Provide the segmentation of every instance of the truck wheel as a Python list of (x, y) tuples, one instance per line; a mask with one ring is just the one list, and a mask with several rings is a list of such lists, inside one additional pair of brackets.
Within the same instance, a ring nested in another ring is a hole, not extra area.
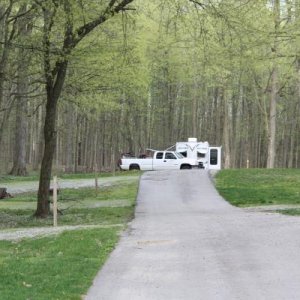
[(140, 170), (140, 169), (139, 165), (135, 164), (131, 165), (130, 164), (129, 170)]
[(182, 170), (185, 169), (191, 169), (191, 165), (183, 164), (185, 165), (181, 165), (180, 169)]

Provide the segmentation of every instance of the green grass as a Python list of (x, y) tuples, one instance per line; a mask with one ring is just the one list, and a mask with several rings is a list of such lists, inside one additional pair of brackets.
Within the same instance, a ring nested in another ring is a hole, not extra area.
[[(94, 188), (70, 189), (64, 189), (59, 193), (58, 206), (62, 213), (58, 215), (58, 221), (59, 225), (101, 224), (106, 224), (125, 223), (132, 218), (137, 190), (137, 181), (135, 182), (118, 184), (117, 186), (112, 186), (99, 189), (97, 196)], [(32, 216), (36, 207), (36, 193), (17, 194), (14, 198), (7, 199), (0, 202), (0, 229), (8, 228), (29, 227), (37, 227), (52, 226), (52, 217), (45, 219), (37, 219)], [(104, 202), (109, 202), (110, 207), (103, 207)]]
[[(36, 172), (32, 172), (34, 173), (31, 173), (27, 176), (20, 176), (4, 175), (0, 175), (0, 184), (15, 182), (34, 181), (38, 181), (39, 179), (39, 174)], [(60, 174), (56, 174), (59, 178), (64, 179), (90, 179), (95, 178), (95, 173), (72, 173), (68, 174), (62, 173), (58, 173)], [(97, 174), (99, 178), (111, 177), (116, 176), (141, 175), (141, 171), (132, 171), (128, 172), (124, 171), (117, 171), (115, 172), (101, 172)]]
[(237, 170), (223, 170), (218, 173), (216, 177), (216, 186), (220, 194), (233, 205), (242, 207), (247, 206), (252, 206), (282, 204), (300, 204), (300, 169), (239, 169)]
[[(82, 209), (72, 209), (63, 212), (63, 215), (58, 215), (58, 225), (80, 225), (85, 224), (89, 225), (96, 224), (98, 225), (123, 224), (127, 222), (132, 219), (133, 215), (133, 206), (128, 206), (124, 207), (107, 207)], [(48, 227), (53, 225), (53, 221), (52, 217), (45, 219), (37, 219), (32, 216), (33, 211), (29, 210), (0, 210), (0, 229), (16, 228), (41, 227)]]
[[(136, 182), (124, 183), (109, 187), (99, 189), (98, 195), (95, 194), (95, 190), (91, 188), (61, 190), (59, 205), (63, 205), (68, 208), (63, 211), (63, 215), (59, 215), (58, 225), (122, 225), (105, 228), (83, 229), (72, 231), (66, 231), (60, 235), (9, 242), (0, 240), (0, 299), (20, 300), (29, 299), (49, 300), (56, 299), (81, 299), (91, 285), (96, 274), (105, 261), (119, 239), (119, 232), (133, 216), (138, 183), (138, 177)], [(32, 217), (34, 210), (30, 209), (16, 209), (16, 206), (31, 205), (35, 208), (36, 200), (35, 194), (27, 193), (5, 201), (6, 208), (0, 208), (0, 229), (52, 226), (52, 218), (39, 220)], [(105, 203), (113, 206), (116, 202), (117, 207), (96, 207)]]
[(118, 234), (117, 229), (94, 229), (90, 230), (83, 230), (72, 232), (65, 232), (58, 236), (31, 240), (27, 240), (16, 243), (0, 241), (0, 295), (1, 299), (37, 299), (42, 300), (63, 299), (81, 299), (81, 295), (85, 294), (91, 284), (92, 280), (101, 266), (105, 261), (118, 239)]
[(296, 209), (288, 209), (277, 211), (279, 212), (286, 215), (295, 216), (299, 216), (300, 214), (300, 209), (298, 208), (294, 208)]

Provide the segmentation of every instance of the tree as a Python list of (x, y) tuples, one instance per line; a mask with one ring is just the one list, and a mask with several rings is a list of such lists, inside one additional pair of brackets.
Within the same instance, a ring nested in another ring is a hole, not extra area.
[[(43, 33), (44, 63), (45, 85), (47, 98), (46, 105), (46, 113), (44, 127), (44, 135), (45, 143), (42, 162), (41, 166), (37, 206), (35, 217), (46, 217), (49, 213), (49, 207), (48, 203), (49, 197), (49, 190), (52, 166), (56, 143), (56, 125), (57, 107), (67, 73), (69, 58), (73, 51), (82, 39), (92, 32), (96, 28), (117, 14), (125, 11), (127, 7), (133, 0), (124, 0), (120, 1), (114, 0), (110, 0), (108, 4), (102, 8), (103, 10), (89, 22), (75, 28), (75, 19), (74, 2), (70, 0), (65, 0), (60, 2), (56, 1), (49, 1), (37, 2), (41, 8), (43, 13)], [(52, 42), (51, 38), (53, 31), (55, 19), (58, 13), (61, 13), (65, 19), (62, 45), (59, 51), (60, 56), (53, 55), (53, 50), (51, 46)]]
[(277, 115), (276, 108), (277, 104), (278, 82), (278, 69), (276, 59), (278, 48), (278, 35), (280, 23), (280, 0), (275, 0), (273, 5), (274, 17), (274, 43), (272, 48), (273, 56), (274, 54), (273, 61), (273, 65), (271, 73), (271, 82), (270, 103), (269, 122), (268, 145), (267, 168), (274, 168), (275, 161), (276, 145), (276, 113)]
[(16, 31), (17, 18), (12, 18), (14, 11), (14, 1), (10, 1), (7, 5), (1, 3), (0, 6), (0, 143), (1, 145), (5, 127), (11, 111), (13, 106), (14, 98), (8, 96), (8, 91), (9, 89), (7, 85), (8, 71), (9, 67), (12, 41), (13, 41), (15, 37)]
[[(28, 127), (27, 114), (27, 108), (28, 84), (29, 86), (28, 77), (28, 69), (30, 58), (26, 52), (24, 48), (20, 47), (17, 51), (17, 66), (16, 109), (16, 117), (15, 138), (14, 153), (13, 166), (10, 174), (18, 176), (22, 176), (27, 175), (26, 162), (26, 144)], [(26, 18), (19, 18), (17, 22), (18, 34), (19, 40), (23, 39), (30, 35), (32, 30), (31, 22), (31, 18), (27, 16)], [(22, 15), (27, 12), (27, 4), (22, 4), (18, 12), (18, 15)]]

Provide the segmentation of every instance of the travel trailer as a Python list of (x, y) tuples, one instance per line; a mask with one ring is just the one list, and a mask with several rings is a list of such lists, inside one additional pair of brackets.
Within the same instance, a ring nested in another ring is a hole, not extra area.
[[(130, 153), (126, 153), (122, 154), (118, 162), (118, 166), (123, 170), (155, 170), (186, 169), (199, 168), (213, 170), (221, 170), (221, 147), (211, 147), (208, 142), (198, 142), (196, 138), (189, 138), (187, 142), (178, 142), (174, 145), (163, 151), (159, 151), (151, 149), (146, 149), (152, 153), (151, 155), (142, 154), (137, 157)], [(170, 150), (175, 147), (174, 151)]]
[(175, 146), (177, 152), (181, 153), (185, 157), (192, 159), (197, 159), (201, 168), (212, 170), (221, 170), (221, 146), (214, 147), (210, 146), (207, 141), (203, 142), (198, 142), (196, 138), (188, 138), (188, 142), (178, 142), (174, 145), (167, 149), (170, 149)]

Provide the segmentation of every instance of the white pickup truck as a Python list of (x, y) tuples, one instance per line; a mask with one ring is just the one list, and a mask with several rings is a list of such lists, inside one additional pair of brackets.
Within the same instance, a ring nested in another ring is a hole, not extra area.
[(151, 170), (155, 170), (186, 169), (197, 168), (199, 167), (197, 159), (190, 159), (186, 158), (178, 152), (170, 151), (155, 151), (153, 157), (139, 158), (121, 158), (120, 164), (120, 168), (124, 170), (144, 170), (146, 171)]

